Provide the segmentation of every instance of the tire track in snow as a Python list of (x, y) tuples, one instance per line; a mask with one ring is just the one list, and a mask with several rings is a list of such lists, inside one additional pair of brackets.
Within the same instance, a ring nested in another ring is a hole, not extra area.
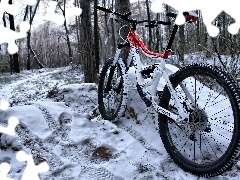
[[(95, 178), (93, 179), (104, 180), (124, 180), (123, 178), (119, 177), (117, 177), (105, 168), (98, 165), (97, 166), (92, 162), (91, 161), (88, 156), (82, 152), (83, 146), (82, 144), (76, 145), (73, 140), (68, 137), (68, 133), (66, 131), (64, 132), (64, 129), (61, 130), (59, 125), (52, 116), (48, 110), (44, 107), (38, 104), (34, 105), (41, 111), (44, 118), (47, 123), (49, 128), (53, 131), (57, 130), (62, 131), (61, 133), (66, 133), (66, 139), (65, 139), (68, 143), (64, 145), (62, 145), (63, 154), (62, 154), (64, 158), (66, 158), (72, 162), (73, 163), (77, 163), (75, 164), (81, 165), (83, 173), (87, 171), (87, 174), (89, 174), (89, 179), (93, 177)], [(52, 173), (52, 174), (56, 174), (63, 169), (61, 168), (56, 168)], [(80, 176), (81, 175), (81, 171), (79, 175)]]
[(59, 125), (52, 116), (48, 110), (44, 107), (38, 104), (34, 104), (42, 113), (43, 116), (47, 124), (51, 131), (59, 129)]
[(120, 128), (126, 131), (133, 137), (146, 149), (151, 153), (158, 156), (160, 155), (161, 156), (164, 154), (158, 150), (150, 144), (147, 141), (140, 133), (135, 130), (131, 128), (126, 126), (120, 122), (116, 122), (115, 124)]
[(30, 150), (34, 158), (34, 159), (38, 161), (39, 159), (38, 157), (42, 158), (46, 160), (50, 167), (50, 170), (52, 170), (58, 166), (60, 166), (64, 164), (60, 159), (61, 158), (57, 157), (54, 153), (51, 153), (51, 149), (49, 149), (46, 147), (44, 145), (43, 141), (35, 135), (30, 132), (30, 131), (25, 124), (21, 123), (22, 124), (17, 125), (16, 130), (16, 134), (18, 135), (18, 139), (22, 142), (22, 145)]

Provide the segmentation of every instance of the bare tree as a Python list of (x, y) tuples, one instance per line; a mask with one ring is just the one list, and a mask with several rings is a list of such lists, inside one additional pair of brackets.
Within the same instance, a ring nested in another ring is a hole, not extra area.
[[(152, 29), (150, 25), (148, 30), (149, 32), (148, 37), (149, 35), (148, 45), (148, 47), (151, 51), (152, 47), (153, 38), (152, 35)], [(148, 4), (150, 4), (149, 0), (146, 0), (147, 15), (148, 20), (151, 20), (150, 5)]]
[[(80, 34), (79, 30), (80, 24), (80, 16), (76, 16), (75, 20), (76, 22), (76, 29), (77, 41), (78, 55), (78, 64), (82, 63), (81, 62), (80, 54), (81, 50), (80, 45), (80, 37), (79, 32)], [(74, 3), (76, 7), (80, 7), (79, 2), (79, 0), (75, 0)]]
[(38, 5), (39, 7), (40, 0), (37, 0), (37, 2), (35, 6), (34, 5), (34, 9), (33, 11), (33, 7), (28, 5), (26, 6), (25, 13), (23, 20), (26, 21), (28, 15), (29, 13), (29, 19), (30, 29), (27, 33), (27, 70), (30, 70), (31, 69), (30, 65), (31, 67), (30, 58), (30, 53), (32, 54), (34, 59), (40, 68), (44, 68), (44, 65), (43, 64), (38, 57), (38, 56), (35, 50), (32, 48), (31, 43), (31, 27), (35, 16), (37, 11)]
[[(118, 13), (124, 14), (130, 12), (130, 1), (128, 0), (116, 0), (115, 3), (115, 11), (120, 12)], [(121, 55), (124, 60), (127, 60), (127, 57), (129, 52), (129, 48), (125, 47), (127, 48), (122, 49), (122, 53)], [(129, 30), (129, 27), (124, 28), (121, 32), (121, 36), (124, 38), (126, 38), (128, 34)], [(120, 27), (121, 26), (123, 26), (129, 23), (125, 22), (124, 20), (121, 24), (121, 25), (118, 24), (117, 29), (117, 31)]]
[(87, 83), (89, 83), (96, 82), (98, 78), (97, 77), (98, 72), (96, 67), (96, 63), (94, 61), (94, 57), (92, 33), (91, 16), (91, 14), (90, 1), (82, 0), (80, 0), (80, 6), (82, 9), (82, 13), (80, 16), (80, 21), (81, 19), (80, 26), (80, 36), (81, 42), (80, 40), (81, 47), (81, 51), (83, 64), (83, 68), (85, 80), (83, 80)]
[(184, 25), (180, 25), (182, 26), (179, 26), (179, 35), (178, 48), (177, 52), (179, 57), (179, 59), (183, 64), (184, 62), (185, 46), (186, 42), (185, 41), (185, 36), (184, 31), (185, 33)]
[[(16, 54), (10, 55), (10, 65), (12, 70), (16, 73), (20, 73), (20, 70), (18, 57), (18, 53), (14, 53)], [(9, 13), (9, 17), (10, 29), (14, 31), (16, 30), (15, 27), (14, 16), (10, 14)], [(13, 4), (12, 0), (9, 0), (9, 4)]]
[[(69, 32), (66, 21), (66, 0), (58, 0), (58, 5), (62, 12), (64, 19), (64, 26), (66, 34), (64, 35), (66, 35), (66, 39), (68, 47), (69, 59), (72, 64), (73, 58), (72, 52), (69, 36)], [(63, 7), (61, 6), (63, 3)]]
[[(94, 49), (95, 59), (96, 67), (96, 71), (99, 72), (99, 58), (100, 60), (99, 51), (99, 34), (98, 21), (98, 17), (97, 10), (98, 9), (94, 8)], [(98, 4), (98, 0), (94, 0), (94, 6), (97, 6)]]

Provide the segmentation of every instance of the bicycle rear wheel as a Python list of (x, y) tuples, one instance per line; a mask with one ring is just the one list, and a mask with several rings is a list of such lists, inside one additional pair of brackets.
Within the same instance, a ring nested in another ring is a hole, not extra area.
[(124, 81), (125, 67), (124, 63), (120, 60), (115, 66), (112, 66), (113, 60), (114, 59), (110, 59), (110, 60), (106, 62), (102, 69), (99, 80), (98, 91), (98, 99), (99, 109), (100, 113), (104, 119), (112, 121), (116, 120), (116, 118), (121, 116), (125, 110), (126, 100), (126, 94), (128, 93), (124, 93)]
[[(159, 123), (160, 135), (166, 150), (175, 163), (179, 165), (184, 170), (199, 176), (210, 177), (218, 175), (224, 172), (233, 166), (238, 159), (240, 146), (240, 125), (239, 121), (240, 115), (239, 107), (240, 103), (240, 94), (238, 88), (233, 80), (226, 73), (221, 70), (208, 65), (201, 65), (195, 64), (193, 65), (187, 66), (177, 72), (170, 77), (170, 80), (175, 90), (179, 100), (184, 109), (185, 112), (189, 114), (189, 118), (177, 123), (165, 115), (159, 114)], [(167, 87), (165, 87), (160, 100), (160, 106), (176, 113), (177, 111), (174, 101)], [(190, 101), (183, 89), (183, 86), (186, 87), (193, 98), (193, 101)]]

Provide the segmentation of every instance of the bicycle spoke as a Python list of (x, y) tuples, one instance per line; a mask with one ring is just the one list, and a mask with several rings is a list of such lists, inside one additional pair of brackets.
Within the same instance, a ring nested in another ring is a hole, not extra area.
[[(178, 159), (173, 161), (180, 163), (182, 167), (185, 167), (185, 162), (189, 165), (191, 164), (195, 172), (199, 171), (195, 167), (201, 168), (204, 167), (212, 168), (214, 165), (216, 169), (220, 167), (224, 169), (226, 164), (222, 164), (222, 159), (229, 158), (225, 155), (229, 153), (229, 149), (237, 154), (238, 150), (232, 147), (232, 138), (238, 136), (235, 132), (237, 105), (232, 105), (236, 102), (232, 100), (232, 96), (227, 89), (226, 83), (223, 79), (218, 77), (220, 73), (216, 73), (210, 70), (205, 74), (206, 67), (202, 68), (198, 66), (195, 68), (191, 68), (195, 66), (190, 66), (190, 69), (184, 69), (171, 78), (174, 78), (173, 85), (179, 101), (182, 106), (184, 111), (189, 117), (176, 123), (174, 120), (163, 121), (166, 117), (160, 114), (160, 130), (162, 131), (161, 136), (168, 152), (172, 153), (173, 158), (177, 153)], [(172, 96), (169, 96), (163, 91), (162, 99), (163, 107), (178, 115), (177, 110), (175, 101)], [(236, 137), (238, 142), (240, 137)], [(234, 154), (230, 155), (235, 158)], [(164, 104), (168, 104), (168, 106), (164, 106)], [(190, 167), (186, 167), (187, 170)]]
[[(219, 103), (222, 103), (220, 102), (224, 101), (228, 99), (226, 98), (224, 99), (223, 99), (210, 105), (205, 107), (205, 109), (216, 105)], [(212, 101), (213, 102), (215, 99)]]
[(227, 110), (227, 109), (231, 108), (229, 105), (228, 107), (221, 110), (215, 113), (208, 117), (212, 117), (222, 112)]

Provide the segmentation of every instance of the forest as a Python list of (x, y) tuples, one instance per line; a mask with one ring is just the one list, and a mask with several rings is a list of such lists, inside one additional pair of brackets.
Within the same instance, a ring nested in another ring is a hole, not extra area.
[[(116, 21), (108, 17), (110, 15), (96, 9), (95, 6), (101, 6), (120, 13), (126, 13), (131, 12), (131, 18), (139, 20), (154, 20), (171, 21), (172, 25), (168, 26), (160, 25), (154, 28), (138, 27), (137, 32), (149, 49), (158, 52), (163, 52), (170, 35), (174, 23), (169, 17), (165, 17), (167, 12), (176, 12), (176, 10), (167, 5), (163, 5), (163, 12), (159, 13), (154, 13), (151, 9), (152, 0), (139, 0), (133, 3), (128, 0), (57, 0), (56, 12), (64, 17), (64, 25), (58, 26), (52, 22), (46, 21), (39, 23), (40, 19), (47, 12), (47, 0), (37, 0), (35, 6), (29, 6), (21, 3), (22, 12), (16, 17), (6, 12), (3, 15), (1, 24), (15, 31), (19, 30), (19, 23), (22, 21), (28, 21), (31, 27), (27, 34), (27, 37), (16, 42), (19, 48), (18, 53), (12, 55), (7, 52), (7, 44), (1, 44), (0, 57), (0, 72), (18, 73), (23, 70), (28, 70), (42, 68), (52, 68), (70, 66), (73, 68), (79, 68), (84, 74), (84, 82), (97, 82), (98, 78), (99, 70), (104, 62), (115, 55), (117, 43), (122, 42), (118, 29), (127, 23), (122, 20)], [(237, 79), (239, 71), (240, 53), (239, 49), (240, 41), (240, 34), (233, 35), (229, 33), (227, 29), (230, 24), (235, 20), (225, 12), (220, 13), (212, 23), (219, 28), (220, 32), (217, 37), (210, 37), (202, 20), (201, 11), (196, 9), (195, 13), (200, 17), (196, 23), (188, 23), (181, 25), (175, 39), (170, 58), (170, 63), (180, 67), (191, 62), (193, 57), (199, 62), (204, 62), (209, 59), (213, 60), (215, 65), (223, 67), (228, 72)], [(66, 12), (69, 4), (82, 8), (82, 12), (80, 16), (75, 16), (68, 20)], [(15, 0), (9, 0), (9, 4), (15, 3)]]
[[(128, 46), (122, 53), (116, 67), (113, 61), (107, 61), (115, 55), (119, 43), (123, 43), (131, 26), (124, 20), (95, 8), (100, 6), (110, 11), (128, 15), (135, 20), (149, 20), (169, 22), (164, 25), (150, 26), (146, 23), (136, 25), (136, 32), (150, 51), (161, 53), (165, 51), (174, 26), (174, 19), (166, 15), (170, 12), (177, 13), (176, 9), (166, 4), (162, 4), (162, 11), (158, 13), (152, 11), (154, 0), (0, 0), (0, 81), (0, 179), (37, 179), (47, 180), (51, 179), (94, 180), (102, 179), (111, 180), (189, 179), (189, 180), (223, 179), (240, 180), (240, 162), (239, 158), (240, 142), (240, 129), (238, 121), (240, 116), (240, 33), (234, 34), (229, 33), (228, 28), (236, 20), (223, 10), (211, 23), (221, 31), (215, 38), (209, 35), (200, 10), (192, 10), (198, 17), (198, 21), (180, 25), (171, 49), (171, 53), (166, 61), (147, 57), (150, 53), (141, 53), (137, 49), (132, 57), (127, 59)], [(30, 26), (25, 38), (15, 40), (19, 50), (12, 55), (8, 49), (10, 44), (2, 43), (3, 36), (1, 30), (8, 28), (16, 32), (21, 32), (20, 22), (27, 21)], [(63, 19), (62, 26), (46, 18), (50, 8), (50, 2), (55, 2), (53, 14)], [(19, 14), (13, 15), (1, 7), (3, 2), (9, 5), (16, 5), (20, 10)], [(72, 14), (73, 6), (82, 9), (78, 16)], [(137, 67), (138, 53), (140, 54), (142, 64)], [(49, 166), (43, 170), (38, 169), (43, 164)], [(36, 1), (33, 6), (28, 5), (27, 1)], [(129, 62), (130, 67), (123, 64), (128, 60), (134, 60)], [(153, 64), (160, 60), (161, 64)], [(200, 65), (195, 63), (206, 63)], [(210, 65), (219, 66), (215, 68)]]

